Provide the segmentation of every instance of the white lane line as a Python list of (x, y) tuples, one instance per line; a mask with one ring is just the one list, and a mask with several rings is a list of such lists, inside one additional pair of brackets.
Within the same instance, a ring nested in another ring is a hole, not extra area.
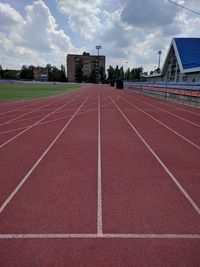
[(0, 149), (9, 143), (14, 140), (18, 137), (20, 136), (32, 128), (37, 125), (44, 120), (55, 113), (63, 107), (72, 102), (75, 98), (80, 97), (78, 96), (75, 97), (55, 110), (52, 112), (48, 114), (44, 117), (38, 121), (31, 125), (27, 128), (13, 137), (8, 140), (0, 145)]
[(103, 228), (102, 221), (102, 190), (101, 165), (101, 120), (100, 103), (100, 90), (98, 87), (98, 197), (97, 206), (98, 204), (97, 211), (97, 234), (99, 237), (102, 236), (102, 230), (103, 232), (102, 226)]
[(68, 94), (72, 94), (78, 92), (76, 91), (82, 88), (77, 88), (71, 91), (67, 91), (59, 94), (46, 96), (43, 95), (38, 97), (39, 98), (35, 97), (29, 97), (18, 100), (6, 102), (0, 102), (0, 108), (3, 104), (3, 106), (8, 105), (9, 105), (10, 108), (14, 108), (12, 107), (18, 104), (22, 104), (21, 103), (23, 104), (23, 102), (28, 103), (33, 103), (33, 105), (36, 103), (44, 102), (49, 100), (58, 98), (61, 96)]
[[(29, 102), (29, 103), (25, 101), (26, 105), (24, 107), (23, 105), (21, 106), (17, 105), (19, 106), (15, 106), (17, 107), (13, 109), (13, 106), (7, 107), (10, 109), (6, 111), (1, 113), (0, 114), (1, 115), (13, 112), (17, 110), (22, 110), (27, 107), (29, 108), (33, 106), (38, 105), (44, 102), (44, 99), (40, 99), (39, 101), (37, 98), (37, 102)], [(0, 118), (1, 120), (2, 118), (2, 117)]]
[[(87, 105), (85, 105), (85, 108), (88, 108), (94, 105), (97, 105), (98, 104), (98, 100), (96, 101), (91, 103)], [(102, 103), (109, 98), (107, 96), (105, 97), (101, 100), (101, 104)]]
[(133, 233), (123, 234), (114, 234), (110, 233), (108, 234), (104, 234), (103, 237), (106, 238), (111, 238), (128, 239), (163, 239), (200, 239), (200, 234), (151, 234), (153, 233), (147, 234)]
[(103, 234), (100, 236), (97, 234), (75, 234), (77, 233), (71, 234), (66, 234), (62, 233), (64, 234), (0, 234), (0, 239), (97, 239), (101, 238), (108, 239), (200, 239), (200, 234), (154, 234), (150, 233), (150, 234), (133, 233), (123, 234), (113, 233)]
[(173, 181), (182, 193), (188, 201), (196, 211), (198, 214), (199, 216), (200, 214), (200, 209), (196, 203), (194, 202), (190, 196), (183, 187), (178, 181), (175, 177), (170, 171), (164, 163), (154, 151), (150, 146), (144, 139), (134, 126), (132, 124), (129, 120), (121, 110), (116, 103), (115, 104), (110, 96), (109, 97), (118, 110), (130, 126), (141, 140), (148, 149), (156, 159), (158, 162), (169, 176), (170, 176)]
[[(140, 100), (139, 98), (139, 101), (146, 104), (147, 105), (162, 111), (168, 114), (170, 114), (170, 115), (182, 120), (187, 122), (195, 126), (200, 127), (200, 125), (184, 118), (180, 116), (170, 112), (166, 110), (151, 104), (146, 102), (147, 101)], [(135, 100), (137, 99), (131, 96), (131, 99)], [(138, 99), (137, 100), (138, 102)]]
[[(65, 92), (61, 94), (43, 97), (41, 98), (33, 98), (33, 97), (22, 100), (12, 102), (14, 105), (14, 103), (19, 104), (17, 103), (22, 104), (20, 103), (24, 102), (29, 104), (21, 107), (19, 106), (17, 106), (14, 110), (12, 105), (9, 107), (7, 108), (11, 108), (11, 110), (4, 112), (0, 113), (0, 115), (9, 113), (17, 110), (21, 110), (21, 108), (34, 106), (35, 104), (39, 104), (50, 100), (50, 101), (61, 97), (66, 95), (67, 97), (69, 93), (69, 95), (72, 96), (77, 93), (77, 88), (75, 91), (67, 92)], [(11, 102), (7, 103), (0, 103), (0, 107), (5, 104), (11, 104)], [(0, 119), (2, 119), (1, 116)], [(59, 98), (58, 100), (60, 100)], [(29, 100), (30, 99), (32, 100)]]
[(23, 185), (30, 176), (32, 173), (36, 168), (49, 151), (55, 143), (60, 137), (65, 130), (74, 118), (82, 107), (89, 97), (89, 94), (87, 97), (82, 103), (76, 111), (71, 117), (69, 120), (62, 129), (56, 137), (47, 148), (39, 158), (28, 172), (23, 178), (21, 181), (10, 195), (2, 205), (0, 208), (0, 215), (3, 211), (13, 198)]
[(137, 109), (142, 112), (149, 117), (163, 126), (174, 133), (175, 134), (180, 137), (187, 142), (198, 149), (199, 150), (200, 150), (200, 146), (199, 146), (182, 135), (171, 128), (165, 124), (163, 123), (159, 120), (154, 117), (138, 107), (134, 104), (124, 98), (120, 96), (121, 100), (122, 99), (129, 104), (133, 106)]
[[(21, 108), (19, 107), (12, 109), (12, 106), (11, 109), (7, 110), (9, 111), (1, 112), (0, 115), (2, 115), (7, 114), (13, 112), (17, 110), (21, 110)], [(22, 106), (22, 109), (26, 107), (30, 107), (35, 105), (32, 103), (27, 104), (29, 105)], [(3, 118), (1, 117), (0, 117), (1, 120)]]
[(0, 122), (0, 126), (3, 125), (10, 123), (14, 121), (25, 116), (29, 114), (33, 114), (32, 113), (40, 110), (45, 107), (49, 106), (53, 104), (53, 105), (58, 102), (62, 100), (63, 99), (59, 99), (57, 100), (52, 102), (36, 108), (30, 111), (24, 113), (9, 120), (5, 122), (1, 123)]
[[(51, 123), (71, 117), (71, 115), (67, 115), (67, 116), (60, 117), (56, 119), (51, 120), (44, 122), (39, 123), (37, 126), (44, 125)], [(16, 128), (9, 130), (1, 132), (0, 131), (0, 135), (1, 135), (12, 132), (24, 129), (29, 127), (31, 125), (27, 125), (23, 127)], [(87, 113), (92, 112), (98, 110), (98, 108), (94, 108), (92, 109), (88, 109), (90, 110), (80, 112), (78, 115), (78, 116), (83, 115)], [(112, 104), (113, 103), (106, 103), (108, 104), (101, 105), (101, 109), (108, 106)], [(28, 118), (30, 119), (34, 119), (42, 116), (40, 115), (38, 116)], [(116, 103), (119, 98), (119, 96), (114, 100)], [(65, 112), (67, 111), (71, 111), (71, 109), (66, 109)], [(56, 113), (58, 114), (63, 113), (63, 111), (59, 112)], [(28, 120), (29, 119), (24, 119), (24, 120)], [(19, 120), (22, 121), (23, 121), (23, 120)]]
[[(195, 112), (182, 108), (176, 106), (173, 104), (179, 104), (177, 105), (181, 106), (179, 105), (184, 106), (179, 103), (175, 102), (172, 102), (167, 100), (166, 99), (167, 103), (162, 102), (165, 101), (163, 99), (160, 99), (146, 95), (142, 94), (144, 95), (142, 96), (151, 97), (152, 101), (156, 103), (158, 102), (161, 103), (166, 106), (170, 108), (174, 108), (175, 109), (184, 111), (195, 115), (200, 116), (200, 113)], [(194, 107), (187, 105), (186, 106), (188, 107), (192, 109), (193, 108), (194, 110)], [(163, 100), (163, 101), (160, 101), (158, 100)], [(132, 94), (132, 92), (129, 93)]]

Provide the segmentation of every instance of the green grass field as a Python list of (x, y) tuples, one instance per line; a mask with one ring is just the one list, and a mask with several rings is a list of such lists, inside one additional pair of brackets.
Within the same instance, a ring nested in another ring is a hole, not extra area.
[(0, 101), (13, 101), (20, 100), (37, 98), (49, 96), (59, 94), (77, 89), (81, 87), (79, 84), (27, 84), (21, 84), (15, 83), (17, 84), (0, 84)]

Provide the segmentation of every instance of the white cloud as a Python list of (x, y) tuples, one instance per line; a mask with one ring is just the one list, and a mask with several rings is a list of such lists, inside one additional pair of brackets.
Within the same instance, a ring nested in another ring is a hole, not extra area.
[[(107, 67), (109, 64), (116, 65), (124, 65), (127, 60), (130, 67), (136, 67), (143, 66), (145, 70), (151, 70), (158, 62), (157, 50), (163, 50), (162, 59), (163, 61), (172, 37), (180, 36), (185, 37), (199, 36), (200, 20), (200, 16), (169, 3), (167, 0), (110, 0), (106, 1), (100, 0), (54, 0), (57, 6), (56, 12), (62, 13), (58, 21), (64, 30), (60, 29), (55, 18), (54, 18), (49, 9), (42, 0), (35, 0), (32, 4), (25, 7), (25, 13), (22, 17), (14, 8), (7, 4), (0, 4), (0, 21), (2, 28), (2, 32), (0, 32), (0, 48), (1, 60), (10, 66), (15, 66), (24, 64), (44, 64), (48, 62), (58, 66), (65, 63), (66, 54), (71, 53), (79, 53), (85, 51), (96, 53), (95, 48), (96, 43), (102, 45), (101, 53), (106, 55)], [(197, 11), (200, 10), (199, 0), (176, 0), (176, 2), (186, 6)], [(71, 41), (70, 36), (76, 44), (76, 48)], [(60, 18), (66, 22), (61, 25)], [(84, 45), (86, 48), (77, 48)], [(66, 34), (67, 29), (71, 35)]]
[[(0, 51), (1, 55), (4, 55), (2, 65), (6, 64), (13, 68), (20, 65), (25, 64), (33, 64), (35, 65), (40, 64), (45, 64), (49, 62), (57, 66), (65, 63), (66, 54), (72, 52), (78, 51), (73, 46), (69, 37), (65, 34), (63, 30), (58, 29), (58, 26), (48, 7), (44, 3), (42, 0), (37, 0), (31, 5), (26, 6), (25, 9), (26, 15), (24, 19), (20, 16), (20, 20), (15, 21), (15, 27), (7, 27), (7, 32), (2, 35), (2, 40), (0, 44)], [(7, 12), (7, 4), (1, 4), (3, 14)], [(11, 6), (8, 10), (12, 10), (13, 14), (18, 14)]]
[(14, 26), (16, 23), (19, 24), (23, 23), (23, 19), (19, 13), (8, 4), (6, 4), (0, 3), (0, 28), (4, 27), (8, 28), (6, 27)]
[[(162, 62), (163, 62), (172, 38), (177, 36), (188, 37), (199, 37), (200, 17), (188, 11), (175, 6), (164, 0), (157, 0), (153, 1), (143, 0), (138, 0), (134, 1), (128, 0), (123, 2), (126, 4), (122, 11), (120, 25), (124, 28), (119, 31), (119, 36), (123, 33), (122, 40), (126, 35), (127, 41), (126, 45), (123, 49), (124, 55), (123, 59), (125, 67), (125, 61), (129, 61), (129, 66), (143, 66), (145, 70), (153, 70), (158, 63), (158, 58), (157, 51), (162, 49)], [(198, 6), (200, 7), (199, 0), (177, 1), (177, 3), (183, 4), (186, 6), (197, 10)], [(132, 26), (127, 32), (125, 24)], [(120, 58), (119, 61), (123, 61)]]
[(79, 33), (80, 35), (89, 40), (92, 40), (97, 33), (98, 33), (101, 28), (101, 21), (100, 19), (101, 7), (103, 3), (103, 0), (90, 0), (86, 1), (80, 0), (75, 1), (73, 0), (56, 0), (58, 9), (61, 13), (66, 15), (67, 17), (68, 24), (72, 31)]
[(176, 8), (167, 1), (165, 0), (156, 0), (152, 1), (142, 0), (137, 0), (133, 2), (131, 0), (127, 0), (127, 4), (122, 13), (122, 20), (134, 26), (135, 27), (148, 29), (164, 27), (167, 27), (172, 24), (177, 13), (177, 12)]

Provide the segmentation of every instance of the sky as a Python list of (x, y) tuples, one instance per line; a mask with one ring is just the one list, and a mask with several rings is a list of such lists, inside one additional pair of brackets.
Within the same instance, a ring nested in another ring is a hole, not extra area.
[[(0, 0), (0, 64), (5, 69), (20, 69), (22, 65), (36, 65), (44, 66), (49, 63), (60, 68), (61, 64), (66, 65), (66, 55), (72, 53), (81, 54), (85, 51), (91, 54), (97, 54), (96, 45), (101, 45), (100, 55), (101, 54), (106, 56), (106, 67), (119, 65), (124, 67), (124, 69), (143, 66), (144, 71), (150, 71), (155, 69), (158, 65), (158, 51), (162, 50), (161, 65), (164, 60), (173, 37), (200, 37), (200, 15), (196, 14), (172, 4), (167, 0)], [(175, 0), (173, 1), (196, 11), (200, 11), (200, 0)]]

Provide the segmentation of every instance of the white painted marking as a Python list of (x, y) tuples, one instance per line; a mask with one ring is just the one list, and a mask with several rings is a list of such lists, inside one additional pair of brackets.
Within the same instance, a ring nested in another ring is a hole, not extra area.
[(170, 171), (164, 163), (154, 151), (144, 139), (134, 126), (132, 124), (129, 120), (117, 105), (118, 104), (114, 103), (111, 97), (109, 97), (116, 107), (121, 114), (137, 135), (148, 149), (156, 159), (158, 162), (162, 167), (165, 171), (170, 177), (182, 193), (188, 201), (196, 211), (198, 214), (199, 216), (200, 214), (200, 209), (196, 203), (194, 202), (190, 196), (183, 187), (178, 181), (175, 177)]
[(187, 142), (191, 144), (191, 145), (195, 147), (199, 150), (200, 150), (200, 146), (199, 146), (185, 137), (174, 130), (165, 124), (163, 123), (159, 120), (154, 117), (138, 107), (134, 104), (124, 98), (120, 96), (120, 98), (124, 100), (126, 102), (133, 106), (137, 109), (142, 112), (149, 117), (163, 126), (177, 135)]
[[(146, 104), (147, 105), (162, 111), (168, 114), (170, 114), (170, 115), (182, 120), (187, 122), (195, 126), (200, 127), (200, 125), (193, 122), (189, 120), (187, 120), (187, 119), (177, 115), (166, 110), (151, 104), (146, 102), (147, 101), (144, 101), (140, 99), (139, 100), (139, 101)], [(137, 99), (131, 96), (132, 99), (136, 100)], [(138, 99), (137, 100), (138, 102)]]
[(89, 94), (88, 96), (82, 103), (76, 111), (72, 116), (70, 119), (55, 138), (44, 152), (35, 163), (29, 171), (23, 178), (21, 181), (10, 195), (2, 205), (0, 208), (0, 215), (6, 207), (14, 197), (16, 194), (20, 189), (33, 172), (52, 147), (62, 134), (77, 114), (89, 97)]
[(101, 238), (108, 239), (176, 239), (200, 239), (200, 234), (149, 234), (142, 234), (138, 233), (134, 234), (134, 233), (123, 234), (113, 233), (103, 234), (100, 236), (97, 234), (78, 234), (74, 233), (76, 234), (0, 234), (0, 239), (97, 239)]
[[(91, 106), (98, 104), (98, 100), (94, 102), (92, 102), (92, 103), (85, 106), (85, 108), (89, 108)], [(105, 97), (101, 100), (101, 104), (102, 103), (109, 98), (107, 96)]]
[(132, 233), (124, 234), (115, 234), (109, 233), (111, 234), (104, 234), (103, 237), (106, 238), (111, 238), (128, 239), (200, 239), (200, 234), (151, 234), (153, 233), (147, 234), (137, 234)]
[[(187, 112), (195, 115), (200, 116), (200, 113), (194, 112), (187, 109), (181, 108), (174, 105), (175, 104), (179, 105), (183, 106), (183, 104), (181, 105), (181, 104), (177, 102), (174, 102), (167, 100), (166, 99), (167, 103), (165, 103), (162, 101), (162, 104), (166, 106), (171, 108), (171, 107), (178, 110), (184, 110), (182, 111)], [(159, 100), (163, 100), (164, 99), (160, 99), (153, 97), (145, 95), (143, 96), (151, 97), (153, 101), (157, 103), (156, 99)], [(196, 108), (189, 105), (184, 104), (186, 106), (192, 109), (192, 108), (194, 109)], [(137, 91), (136, 93), (138, 93)]]
[(57, 100), (52, 102), (36, 108), (30, 111), (24, 113), (9, 120), (5, 122), (1, 123), (0, 122), (0, 126), (3, 125), (10, 123), (16, 120), (25, 116), (29, 114), (33, 114), (32, 113), (40, 110), (45, 107), (49, 106), (58, 102), (62, 100), (60, 99)]
[[(56, 119), (51, 120), (44, 122), (39, 123), (37, 126), (44, 125), (51, 123), (56, 121), (65, 119), (71, 116), (72, 115), (68, 115), (66, 116), (60, 117)], [(30, 127), (30, 125), (26, 125), (26, 126), (13, 129), (1, 132), (0, 131), (0, 135), (16, 131), (24, 129)], [(80, 112), (78, 115), (79, 116), (83, 114), (89, 113), (90, 112), (95, 111), (99, 108), (95, 108), (93, 109), (88, 109), (90, 110)], [(29, 120), (27, 119), (32, 119), (37, 118), (42, 116), (40, 115), (38, 116), (33, 117), (26, 119), (21, 120), (19, 121)], [(101, 104), (101, 108), (107, 107), (108, 106), (112, 104), (110, 103), (102, 105)], [(59, 114), (62, 112), (62, 113), (70, 110), (70, 111), (73, 109), (67, 109), (67, 110), (59, 112), (56, 113)], [(119, 95), (114, 101), (116, 102), (119, 98)], [(18, 120), (17, 122), (19, 122)]]
[[(8, 111), (0, 113), (0, 115), (6, 114), (12, 112), (16, 111), (17, 110), (23, 110), (24, 108), (34, 106), (35, 104), (39, 104), (47, 100), (49, 99), (47, 98), (57, 98), (61, 95), (56, 95), (58, 96), (50, 96), (40, 99), (34, 99), (30, 101), (28, 100), (34, 98), (32, 97), (28, 98), (24, 100), (21, 100), (7, 103), (1, 103), (0, 106), (4, 105), (9, 104), (9, 107), (7, 108), (12, 108)], [(15, 108), (13, 110), (13, 106), (15, 107), (16, 105), (16, 104), (20, 103), (18, 104), (24, 103), (22, 102), (29, 103), (24, 106), (18, 106)], [(1, 118), (2, 120), (2, 117)]]
[[(35, 103), (28, 103), (30, 104), (21, 107), (19, 106), (13, 109), (12, 105), (11, 107), (7, 107), (10, 108), (11, 108), (11, 109), (1, 113), (0, 114), (1, 115), (7, 114), (13, 112), (17, 110), (20, 110), (24, 108), (33, 106)], [(41, 102), (40, 100), (39, 104)], [(2, 116), (1, 119), (3, 118)]]
[(14, 140), (18, 137), (20, 136), (32, 128), (37, 125), (42, 121), (49, 117), (49, 116), (54, 114), (55, 113), (59, 110), (66, 105), (70, 103), (76, 98), (77, 98), (77, 96), (75, 97), (71, 100), (66, 103), (58, 108), (52, 112), (48, 114), (44, 117), (38, 121), (31, 125), (27, 128), (13, 137), (8, 140), (0, 145), (0, 149), (9, 143)]
[(100, 90), (98, 87), (98, 198), (97, 205), (98, 203), (97, 212), (97, 234), (99, 237), (102, 236), (102, 230), (103, 232), (102, 226), (103, 228), (102, 221), (102, 188), (101, 171), (101, 122), (100, 124), (101, 120), (100, 103)]

